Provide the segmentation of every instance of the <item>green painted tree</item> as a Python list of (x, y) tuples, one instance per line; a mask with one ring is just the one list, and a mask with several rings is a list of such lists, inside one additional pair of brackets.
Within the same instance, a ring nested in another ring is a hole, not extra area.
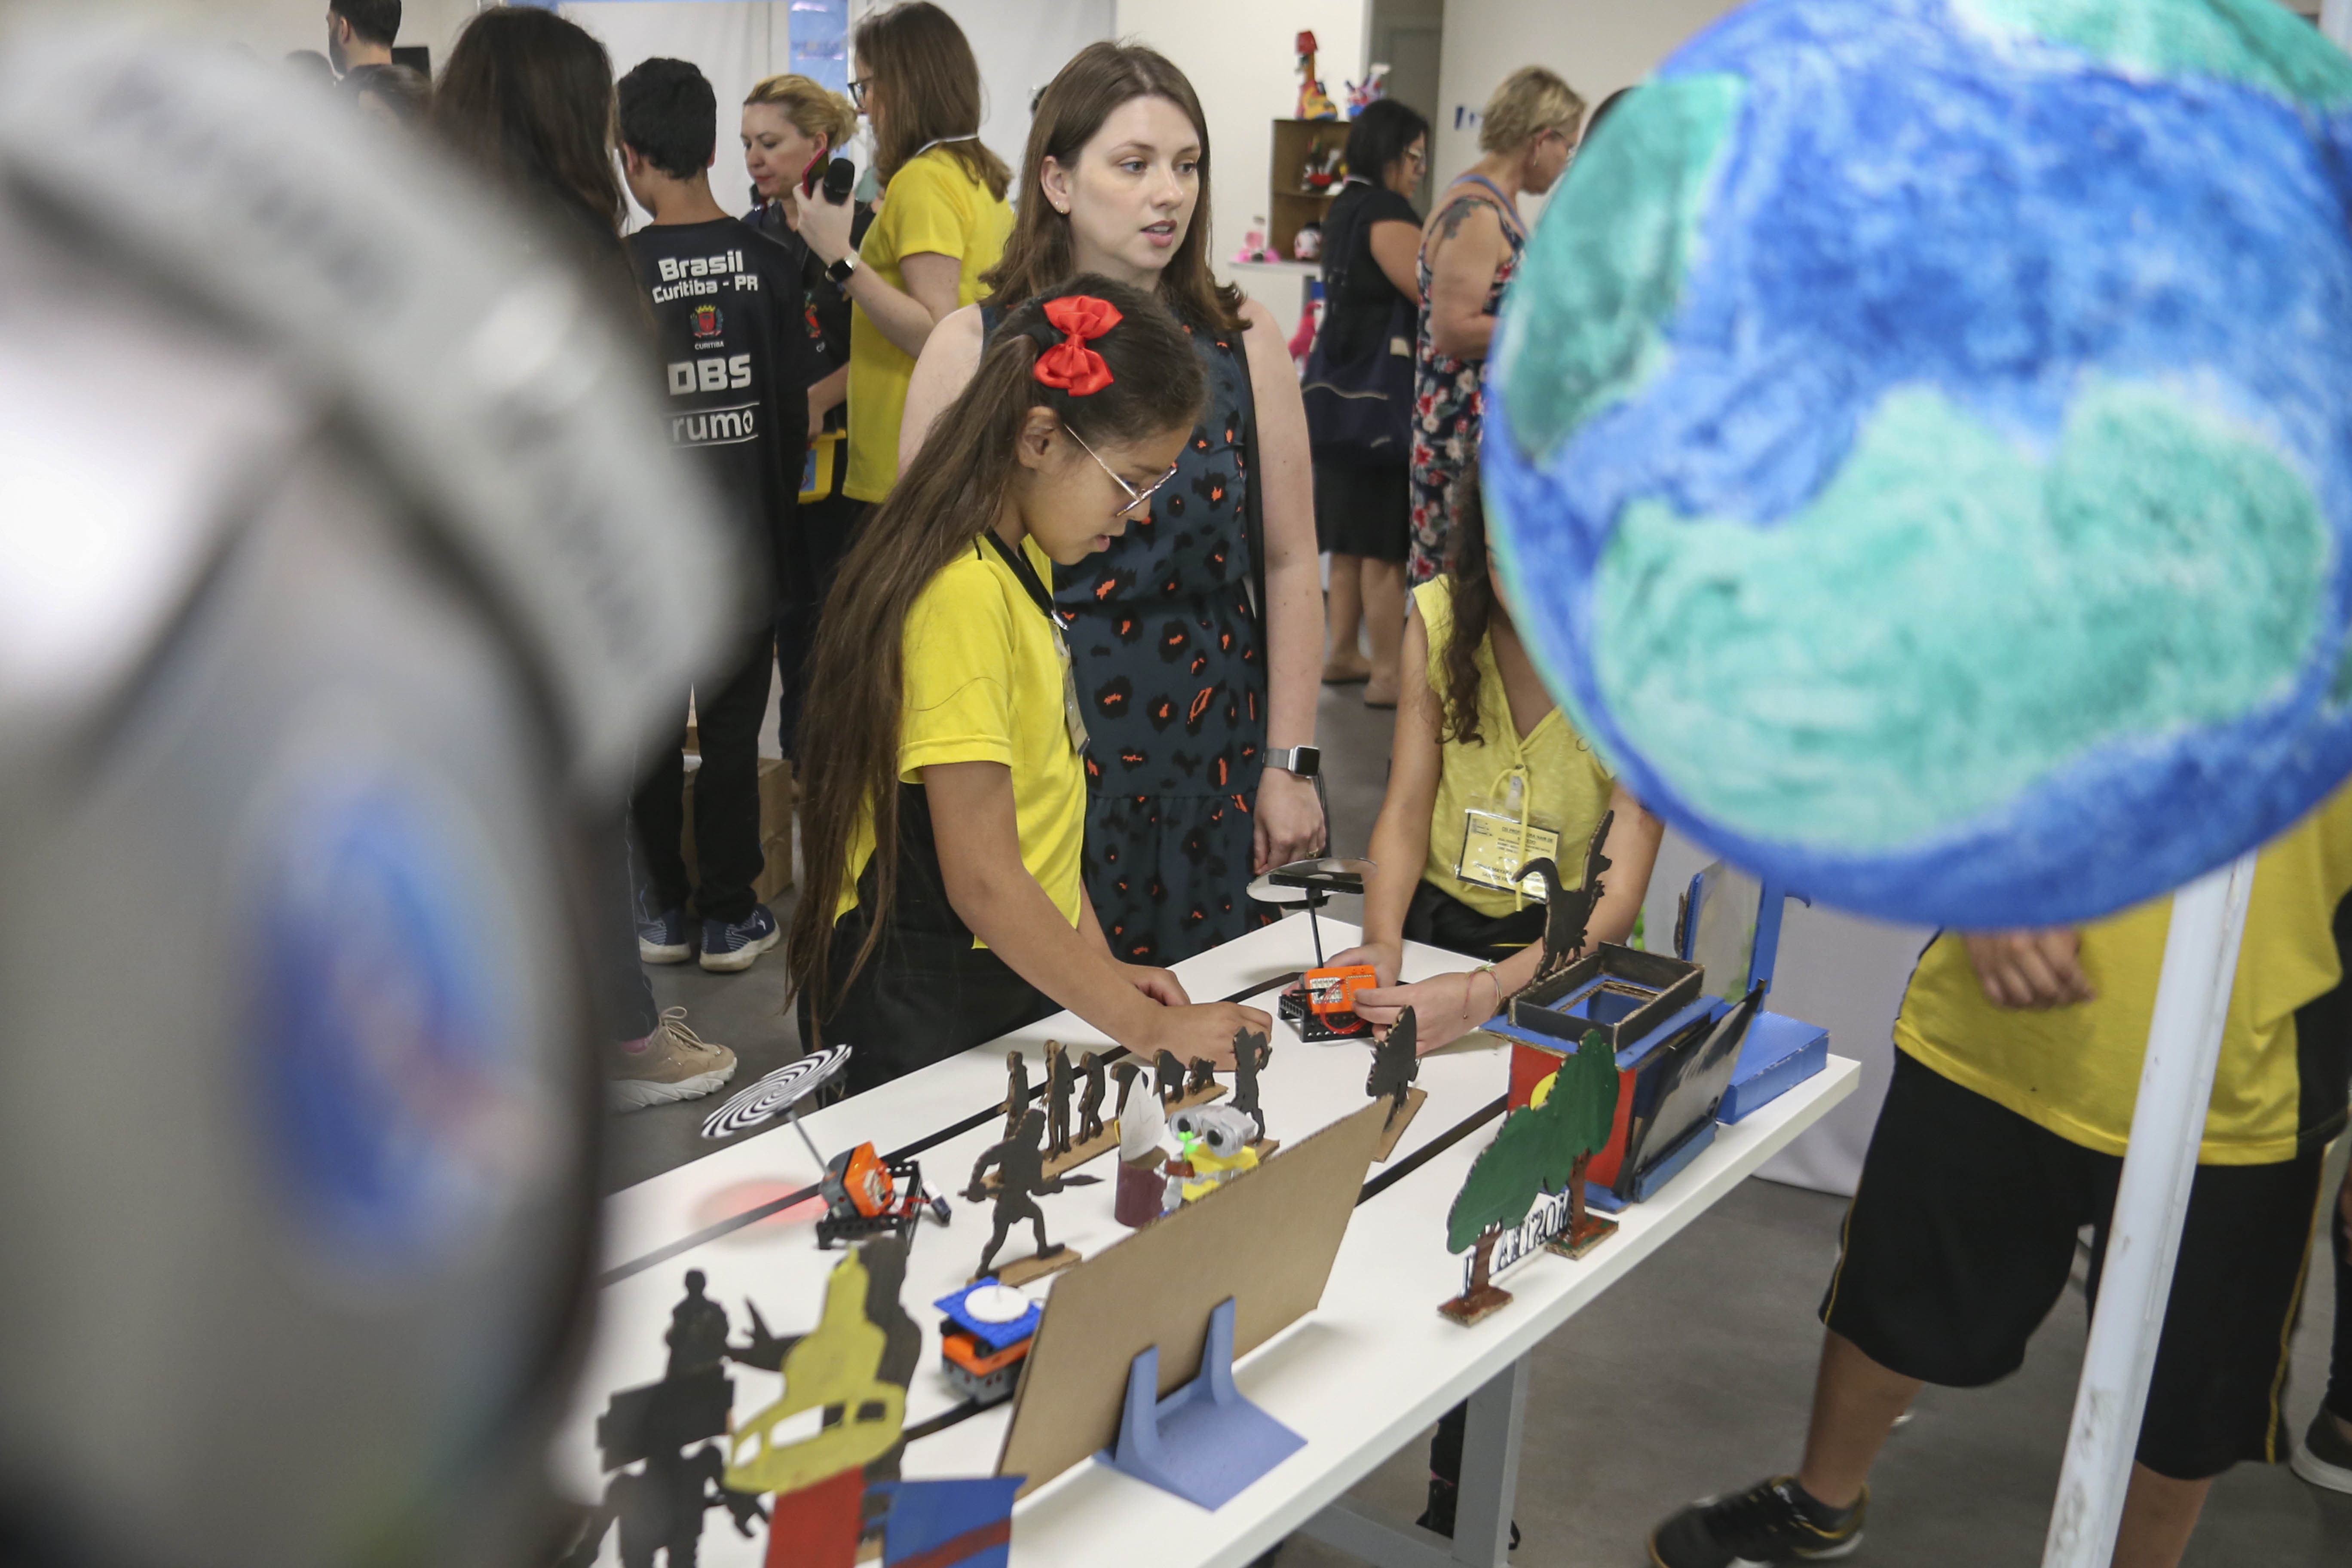
[(1494, 1291), (1489, 1274), (1492, 1249), (1504, 1229), (1523, 1224), (1539, 1195), (1571, 1191), (1571, 1232), (1583, 1224), (1582, 1178), (1591, 1154), (1606, 1145), (1613, 1123), (1618, 1089), (1615, 1060), (1605, 1037), (1590, 1031), (1580, 1047), (1538, 1091), (1538, 1101), (1507, 1113), (1496, 1138), (1474, 1163), (1447, 1215), (1449, 1251), (1474, 1248), (1471, 1282), (1462, 1300), (1475, 1309)]

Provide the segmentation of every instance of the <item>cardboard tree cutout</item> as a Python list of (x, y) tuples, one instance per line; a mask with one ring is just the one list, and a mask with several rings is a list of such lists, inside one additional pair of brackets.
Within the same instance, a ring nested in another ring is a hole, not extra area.
[(1467, 1326), (1508, 1303), (1510, 1295), (1492, 1284), (1488, 1269), (1492, 1253), (1504, 1230), (1525, 1223), (1538, 1196), (1570, 1190), (1571, 1227), (1581, 1218), (1581, 1179), (1591, 1154), (1607, 1143), (1618, 1096), (1614, 1058), (1603, 1037), (1589, 1033), (1577, 1053), (1538, 1088), (1536, 1102), (1507, 1113), (1495, 1139), (1475, 1159), (1448, 1214), (1448, 1250), (1473, 1250), (1469, 1284), (1461, 1296), (1440, 1306), (1443, 1314)]
[(1564, 1147), (1574, 1151), (1569, 1185), (1570, 1215), (1567, 1229), (1550, 1244), (1552, 1249), (1574, 1258), (1616, 1230), (1616, 1221), (1591, 1219), (1586, 1209), (1586, 1173), (1592, 1156), (1607, 1146), (1612, 1136), (1621, 1084), (1614, 1053), (1602, 1035), (1588, 1033), (1576, 1052), (1565, 1058), (1560, 1068), (1534, 1092), (1548, 1109), (1550, 1099), (1561, 1100), (1559, 1126)]

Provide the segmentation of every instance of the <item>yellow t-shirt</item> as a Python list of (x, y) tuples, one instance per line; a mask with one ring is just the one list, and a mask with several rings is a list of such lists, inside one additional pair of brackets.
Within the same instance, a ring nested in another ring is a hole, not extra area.
[[(1081, 914), (1081, 864), (1087, 791), (1083, 765), (1066, 723), (1063, 652), (1057, 630), (1013, 571), (983, 539), (942, 569), (915, 599), (903, 631), (904, 688), (899, 758), (899, 781), (919, 784), (924, 766), (982, 760), (1006, 764), (1012, 772), (1023, 863), (1076, 929)], [(851, 840), (847, 883), (836, 892), (835, 920), (857, 903), (856, 882), (875, 851), (870, 809)], [(1041, 582), (1050, 582), (1051, 563), (1031, 542), (1023, 548)]]
[[(944, 148), (934, 148), (908, 162), (892, 177), (860, 247), (860, 263), (896, 289), (906, 289), (901, 258), (924, 252), (956, 257), (961, 263), (957, 306), (972, 304), (985, 292), (980, 280), (1000, 259), (1013, 223), (1011, 207), (969, 174), (965, 165)], [(915, 359), (891, 343), (860, 305), (853, 305), (847, 392), (849, 468), (843, 493), (869, 503), (885, 500), (895, 484), (900, 425)]]
[[(1517, 734), (1489, 637), (1482, 639), (1475, 655), (1480, 676), (1478, 707), (1480, 741), (1473, 745), (1449, 740), (1441, 745), (1441, 768), (1423, 879), (1486, 916), (1504, 917), (1525, 906), (1517, 894), (1458, 876), (1473, 803), (1491, 801), (1506, 806), (1506, 815), (1559, 835), (1556, 860), (1566, 888), (1581, 887), (1585, 847), (1608, 807), (1614, 781), (1588, 744), (1556, 706), (1547, 712), (1524, 739)], [(1442, 703), (1447, 682), (1443, 661), (1452, 635), (1451, 580), (1442, 576), (1413, 589), (1413, 598), (1427, 632), (1429, 684)], [(1519, 792), (1517, 807), (1509, 807), (1515, 780)]]
[[(1897, 1046), (1923, 1064), (2078, 1145), (2119, 1156), (2126, 1145), (2168, 934), (2171, 900), (2168, 895), (2081, 927), (2081, 963), (2096, 996), (2089, 1003), (2045, 1012), (1999, 1010), (1987, 999), (1958, 933), (1941, 932), (1920, 957), (1894, 1032)], [(2334, 989), (2343, 975), (2332, 929), (2336, 908), (2352, 886), (2352, 788), (2334, 796), (2261, 851), (2200, 1159), (2207, 1164), (2237, 1165), (2277, 1163), (2295, 1157), (2301, 1135), (2331, 1127), (2345, 1110), (2341, 1049), (2336, 1041), (2299, 1041), (2295, 1011)]]

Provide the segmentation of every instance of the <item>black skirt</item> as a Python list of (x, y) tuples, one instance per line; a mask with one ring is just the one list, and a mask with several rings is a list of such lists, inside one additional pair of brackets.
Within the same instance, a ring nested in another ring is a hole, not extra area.
[(1389, 466), (1360, 466), (1319, 458), (1313, 463), (1314, 492), (1319, 550), (1327, 552), (1345, 554), (1400, 564), (1406, 562), (1410, 538), (1409, 468), (1403, 463)]
[(1424, 879), (1417, 884), (1403, 923), (1402, 935), (1407, 940), (1438, 947), (1491, 963), (1501, 961), (1543, 938), (1546, 905), (1533, 901), (1511, 914), (1496, 917), (1486, 915)]

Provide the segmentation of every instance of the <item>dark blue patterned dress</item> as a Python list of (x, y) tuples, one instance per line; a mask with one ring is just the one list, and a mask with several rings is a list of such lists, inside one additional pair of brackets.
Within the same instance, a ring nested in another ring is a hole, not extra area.
[(1208, 415), (1180, 458), (1178, 473), (1106, 553), (1056, 572), (1056, 601), (1075, 620), (1068, 637), (1091, 739), (1085, 881), (1113, 951), (1129, 961), (1168, 964), (1233, 938), (1273, 915), (1246, 899), (1254, 856), (1254, 807), (1265, 736), (1265, 667), (1259, 629), (1248, 598), (1251, 572), (1244, 509), (1244, 414), (1248, 364), (1238, 334), (1188, 326), (1209, 382)]

